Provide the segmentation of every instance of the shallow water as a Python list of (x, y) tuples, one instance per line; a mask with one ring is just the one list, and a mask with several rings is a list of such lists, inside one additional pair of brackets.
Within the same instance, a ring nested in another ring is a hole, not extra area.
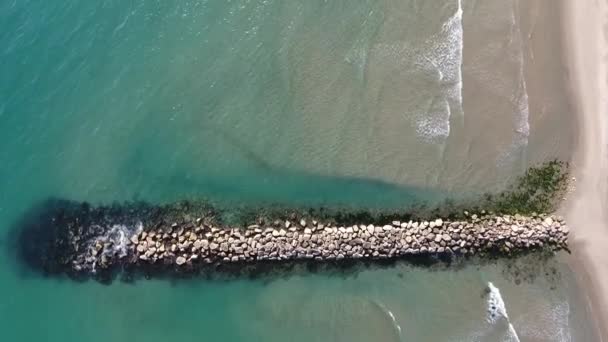
[(455, 271), (421, 269), (405, 265), (399, 265), (384, 269), (369, 269), (353, 274), (295, 274), (282, 278), (222, 281), (196, 280), (179, 281), (173, 284), (168, 281), (140, 280), (133, 285), (117, 282), (109, 286), (37, 278), (24, 275), (20, 277), (3, 277), (4, 289), (15, 289), (0, 308), (5, 318), (0, 324), (4, 335), (16, 340), (113, 341), (145, 340), (152, 341), (174, 340), (183, 341), (197, 341), (201, 338), (234, 341), (518, 341), (587, 341), (582, 339), (571, 338), (570, 321), (575, 320), (577, 309), (572, 280), (568, 272), (557, 276), (539, 276), (515, 286), (513, 275), (505, 271), (504, 264), (491, 264), (480, 267), (472, 265)]
[[(0, 153), (0, 230), (5, 233), (28, 207), (50, 195), (95, 203), (139, 199), (160, 203), (190, 197), (227, 201), (394, 207), (443, 198), (448, 190), (473, 191), (501, 185), (531, 162), (527, 152), (535, 137), (529, 128), (523, 64), (523, 42), (517, 30), (517, 2), (504, 1), (318, 1), (41, 1), (0, 2)], [(402, 267), (367, 271), (347, 278), (334, 275), (299, 275), (272, 281), (190, 282), (141, 281), (133, 285), (118, 283), (109, 286), (42, 279), (21, 270), (11, 257), (0, 259), (0, 287), (6, 295), (0, 303), (0, 331), (10, 341), (108, 341), (159, 340), (190, 341), (205, 339), (225, 341), (479, 341), (514, 340), (504, 319), (488, 324), (485, 291), (491, 281), (499, 290), (513, 328), (521, 341), (579, 341), (571, 323), (583, 317), (566, 267), (558, 267), (567, 274), (554, 291), (542, 280), (517, 286), (503, 277), (501, 264), (448, 271), (432, 271)], [(552, 143), (552, 137), (536, 139), (541, 147)], [(11, 241), (3, 238), (1, 248), (8, 251)], [(489, 121), (499, 129), (479, 129)], [(487, 115), (489, 105), (497, 114)]]

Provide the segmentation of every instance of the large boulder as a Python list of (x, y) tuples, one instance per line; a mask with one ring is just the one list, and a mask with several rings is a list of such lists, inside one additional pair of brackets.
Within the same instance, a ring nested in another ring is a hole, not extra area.
[(176, 264), (180, 266), (186, 263), (187, 262), (186, 258), (185, 258), (181, 256), (180, 256), (176, 258)]

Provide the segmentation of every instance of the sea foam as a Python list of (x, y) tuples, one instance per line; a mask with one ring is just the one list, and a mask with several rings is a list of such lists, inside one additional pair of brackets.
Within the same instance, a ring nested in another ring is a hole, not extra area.
[(507, 163), (511, 163), (519, 158), (528, 146), (528, 141), (530, 133), (529, 116), (529, 100), (525, 75), (524, 43), (522, 37), (522, 33), (517, 19), (515, 6), (512, 3), (510, 17), (510, 32), (509, 51), (513, 51), (511, 57), (517, 65), (517, 83), (512, 91), (511, 101), (513, 108), (513, 128), (514, 134), (511, 143), (498, 158), (497, 165), (502, 166)]
[(463, 85), (462, 78), (463, 48), (463, 16), (462, 1), (458, 0), (458, 6), (455, 13), (443, 24), (441, 30), (426, 41), (416, 59), (416, 66), (429, 73), (436, 73), (443, 93), (443, 98), (433, 100), (426, 111), (415, 115), (416, 129), (417, 134), (424, 140), (431, 142), (443, 142), (450, 134), (450, 118), (454, 110), (463, 116), (462, 99), (462, 89)]
[(516, 331), (509, 319), (504, 301), (498, 288), (494, 286), (492, 282), (488, 282), (487, 307), (487, 313), (486, 320), (490, 325), (495, 326), (503, 322), (508, 325), (508, 336), (510, 341), (520, 342), (520, 341)]
[(395, 331), (395, 338), (397, 341), (401, 341), (402, 337), (402, 329), (393, 313), (384, 305), (374, 300), (370, 301), (391, 321), (391, 325), (392, 325)]
[(368, 58), (375, 57), (388, 64), (403, 78), (398, 80), (407, 86), (402, 90), (406, 99), (402, 99), (404, 104), (400, 109), (402, 117), (410, 123), (414, 129), (418, 138), (425, 142), (439, 144), (443, 144), (450, 135), (450, 119), (453, 114), (463, 115), (462, 98), (463, 80), (462, 76), (463, 54), (463, 10), (461, 0), (458, 0), (455, 10), (444, 22), (439, 24), (435, 32), (418, 40), (414, 39), (375, 44), (369, 54), (359, 48), (351, 50), (344, 59), (360, 69), (368, 63)]
[[(116, 257), (121, 259), (127, 256), (131, 247), (129, 245), (129, 237), (133, 235), (136, 231), (141, 231), (143, 227), (142, 223), (140, 222), (133, 227), (131, 227), (124, 225), (114, 225), (108, 229), (106, 229), (104, 234), (92, 239), (88, 243), (88, 255), (94, 255), (98, 245), (105, 246), (101, 250), (101, 256), (107, 257), (108, 259)], [(90, 258), (91, 262), (85, 263), (94, 274), (96, 272), (97, 258)]]

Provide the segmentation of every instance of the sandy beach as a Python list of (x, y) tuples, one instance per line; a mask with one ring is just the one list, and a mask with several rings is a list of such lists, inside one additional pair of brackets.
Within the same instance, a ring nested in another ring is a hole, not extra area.
[(564, 1), (563, 11), (567, 57), (576, 112), (579, 118), (579, 127), (577, 147), (573, 160), (573, 170), (576, 177), (576, 192), (565, 204), (565, 211), (570, 224), (573, 228), (573, 267), (578, 274), (579, 281), (587, 290), (589, 308), (596, 319), (596, 326), (600, 341), (608, 340), (608, 256), (605, 249), (608, 244), (608, 218), (605, 211), (608, 207), (606, 202), (608, 162), (606, 118), (606, 73), (607, 69), (606, 54), (608, 45), (606, 41), (607, 26), (605, 1)]

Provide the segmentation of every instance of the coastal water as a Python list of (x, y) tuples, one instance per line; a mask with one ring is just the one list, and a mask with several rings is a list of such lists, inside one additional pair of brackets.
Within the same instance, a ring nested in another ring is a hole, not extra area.
[(519, 283), (505, 275), (505, 263), (445, 270), (427, 270), (403, 265), (351, 274), (296, 274), (286, 278), (230, 281), (141, 281), (131, 285), (116, 282), (110, 286), (44, 279), (21, 268), (10, 254), (12, 240), (4, 236), (28, 207), (51, 196), (98, 203), (131, 200), (165, 202), (190, 197), (235, 203), (276, 203), (393, 208), (502, 186), (534, 161), (562, 155), (569, 143), (567, 125), (547, 135), (540, 123), (560, 100), (546, 101), (539, 117), (534, 116), (535, 85), (543, 82), (526, 77), (527, 28), (536, 25), (519, 20), (520, 6), (517, 1), (271, 1), (74, 1), (22, 1), (0, 1), (0, 220), (2, 258), (0, 262), (0, 333), (6, 341), (199, 341), (583, 341), (584, 315), (569, 269), (560, 262), (552, 265), (563, 275)]

